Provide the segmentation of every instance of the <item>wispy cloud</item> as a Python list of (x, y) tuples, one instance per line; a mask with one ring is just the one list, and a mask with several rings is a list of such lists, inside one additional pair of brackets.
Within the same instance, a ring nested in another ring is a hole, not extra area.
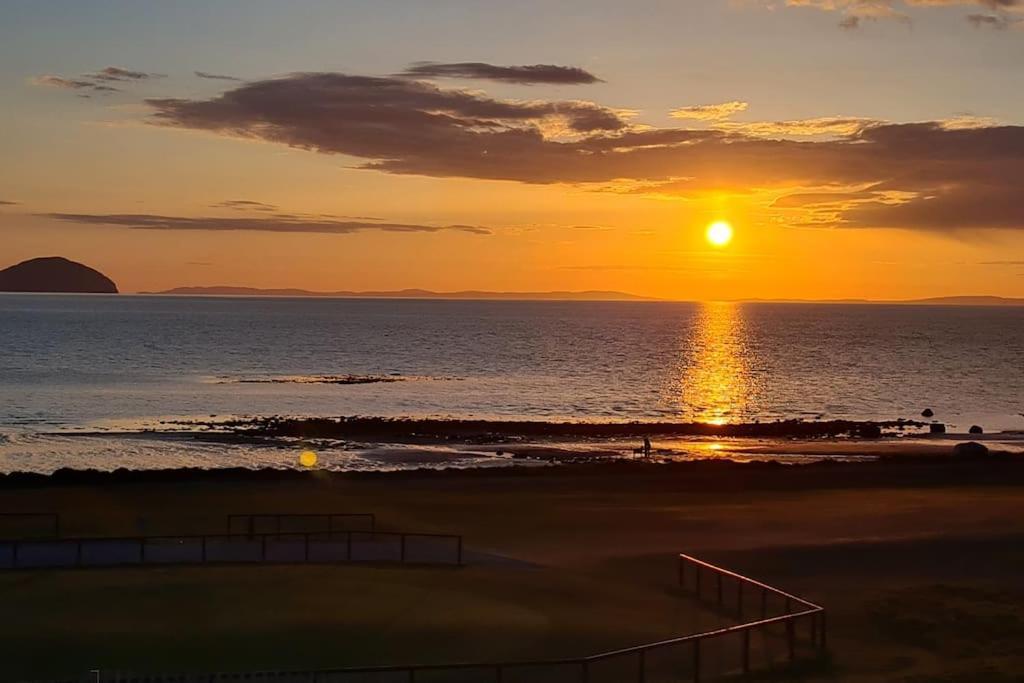
[[(126, 69), (121, 67), (109, 66), (98, 71), (71, 78), (50, 74), (34, 77), (30, 82), (36, 85), (79, 91), (79, 95), (83, 97), (89, 97), (91, 93), (107, 94), (121, 91), (125, 85), (153, 78), (164, 78), (162, 74), (151, 73)], [(116, 83), (122, 87), (116, 87), (111, 83)]]
[(19, 205), (19, 202), (11, 200), (0, 200), (0, 205), (7, 206)]
[(120, 67), (112, 66), (108, 66), (95, 73), (85, 75), (84, 78), (95, 80), (108, 81), (117, 81), (126, 82), (144, 80), (155, 78), (164, 78), (163, 74), (152, 73), (127, 69)]
[(761, 5), (773, 8), (780, 6), (795, 8), (811, 8), (839, 14), (838, 26), (849, 30), (861, 28), (865, 21), (894, 21), (909, 24), (912, 20), (912, 12), (933, 8), (983, 8), (992, 14), (971, 13), (964, 18), (976, 27), (1005, 28), (1020, 23), (1011, 16), (1024, 12), (1024, 0), (760, 0)]
[(42, 75), (32, 79), (32, 83), (35, 85), (65, 89), (104, 93), (117, 92), (121, 89), (89, 80), (81, 79), (71, 79), (53, 75)]
[(819, 117), (817, 118), (775, 121), (735, 122), (716, 122), (714, 126), (717, 129), (752, 136), (769, 138), (788, 137), (841, 136), (852, 136), (871, 126), (882, 124), (880, 120), (855, 117)]
[(716, 121), (729, 118), (746, 110), (749, 106), (747, 102), (739, 101), (730, 101), (718, 104), (694, 105), (675, 109), (670, 112), (670, 117), (678, 119), (691, 120)]
[(244, 79), (232, 76), (201, 71), (198, 70), (193, 72), (195, 76), (204, 79), (228, 81), (234, 81), (239, 82)]
[(462, 232), (481, 235), (492, 234), (491, 228), (472, 225), (435, 225), (326, 219), (316, 220), (287, 216), (237, 218), (216, 216), (205, 217), (171, 216), (148, 214), (98, 214), (50, 213), (43, 216), (61, 221), (86, 225), (106, 226), (142, 230), (196, 231), (252, 231), (282, 233), (348, 234), (372, 230), (386, 232), (415, 233)]
[(442, 63), (425, 61), (415, 63), (406, 68), (400, 75), (418, 78), (453, 78), (496, 81), (514, 83), (523, 85), (546, 84), (572, 85), (596, 83), (602, 81), (597, 76), (579, 67), (540, 64), (534, 65), (502, 66), (479, 62)]
[(245, 211), (274, 212), (279, 210), (278, 206), (262, 202), (250, 200), (225, 200), (211, 205), (212, 208), (221, 208)]

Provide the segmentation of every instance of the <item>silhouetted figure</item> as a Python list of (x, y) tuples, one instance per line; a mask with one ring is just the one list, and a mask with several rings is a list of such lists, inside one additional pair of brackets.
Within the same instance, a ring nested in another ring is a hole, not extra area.
[(644, 458), (650, 458), (651, 454), (651, 443), (649, 437), (645, 436), (643, 440), (643, 454)]

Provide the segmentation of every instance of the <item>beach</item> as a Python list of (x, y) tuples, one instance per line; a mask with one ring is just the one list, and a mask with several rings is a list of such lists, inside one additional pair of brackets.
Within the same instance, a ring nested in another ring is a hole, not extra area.
[(59, 676), (99, 667), (152, 671), (250, 670), (578, 655), (597, 649), (628, 646), (718, 624), (721, 618), (686, 607), (672, 591), (675, 553), (687, 552), (796, 593), (829, 609), (831, 663), (822, 677), (856, 681), (1009, 681), (1024, 662), (1020, 646), (1024, 589), (1018, 575), (1024, 538), (1024, 459), (1007, 456), (978, 460), (918, 457), (784, 466), (766, 462), (699, 461), (664, 464), (621, 462), (484, 470), (347, 473), (241, 470), (90, 473), (64, 470), (52, 476), (13, 474), (0, 481), (4, 510), (60, 512), (64, 535), (210, 532), (223, 528), (224, 514), (254, 510), (300, 512), (373, 511), (382, 527), (463, 534), (467, 547), (510, 559), (507, 565), (415, 570), (347, 566), (179, 567), (0, 572), (9, 611), (22, 616), (1, 626), (11, 676)]

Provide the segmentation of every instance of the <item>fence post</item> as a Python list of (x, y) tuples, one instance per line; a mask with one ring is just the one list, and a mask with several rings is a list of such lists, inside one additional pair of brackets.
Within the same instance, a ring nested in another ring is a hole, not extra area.
[(749, 674), (750, 670), (750, 628), (743, 630), (743, 657), (742, 661), (744, 674)]
[(582, 683), (589, 683), (590, 679), (589, 662), (586, 660), (581, 660), (581, 679)]
[(786, 621), (787, 643), (790, 663), (796, 659), (795, 634), (795, 629), (794, 620), (791, 618)]
[(502, 683), (503, 679), (503, 668), (500, 664), (495, 667), (495, 679), (496, 683)]
[(693, 640), (693, 679), (694, 683), (700, 683), (701, 665), (700, 638)]
[(694, 591), (697, 598), (700, 599), (701, 589), (701, 569), (700, 565), (694, 565), (695, 583), (695, 587)]
[(763, 588), (761, 590), (761, 619), (765, 619), (767, 616), (767, 598), (768, 596), (767, 589)]
[(744, 584), (742, 580), (737, 579), (737, 618), (742, 621), (743, 615), (743, 588)]
[(723, 603), (723, 578), (721, 572), (716, 572), (717, 586), (717, 602), (720, 607)]
[(824, 651), (827, 647), (827, 638), (826, 613), (823, 609), (820, 613), (819, 636), (819, 649)]
[(639, 683), (645, 683), (646, 679), (646, 650), (640, 650), (638, 660), (638, 679)]
[(680, 588), (685, 589), (686, 582), (685, 581), (685, 560), (681, 555), (678, 560), (678, 580)]

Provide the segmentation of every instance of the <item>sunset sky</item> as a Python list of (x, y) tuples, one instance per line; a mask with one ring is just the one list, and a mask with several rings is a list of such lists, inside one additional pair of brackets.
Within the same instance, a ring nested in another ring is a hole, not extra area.
[[(675, 299), (864, 297), (882, 299), (968, 294), (1024, 296), (1024, 0), (698, 0), (654, 2), (360, 2), (320, 1), (118, 2), (5, 2), (0, 10), (0, 246), (0, 268), (34, 256), (63, 255), (105, 271), (127, 292), (200, 284), (341, 289), (617, 290)], [(714, 221), (729, 221), (735, 236), (726, 247), (709, 244), (704, 231)]]

